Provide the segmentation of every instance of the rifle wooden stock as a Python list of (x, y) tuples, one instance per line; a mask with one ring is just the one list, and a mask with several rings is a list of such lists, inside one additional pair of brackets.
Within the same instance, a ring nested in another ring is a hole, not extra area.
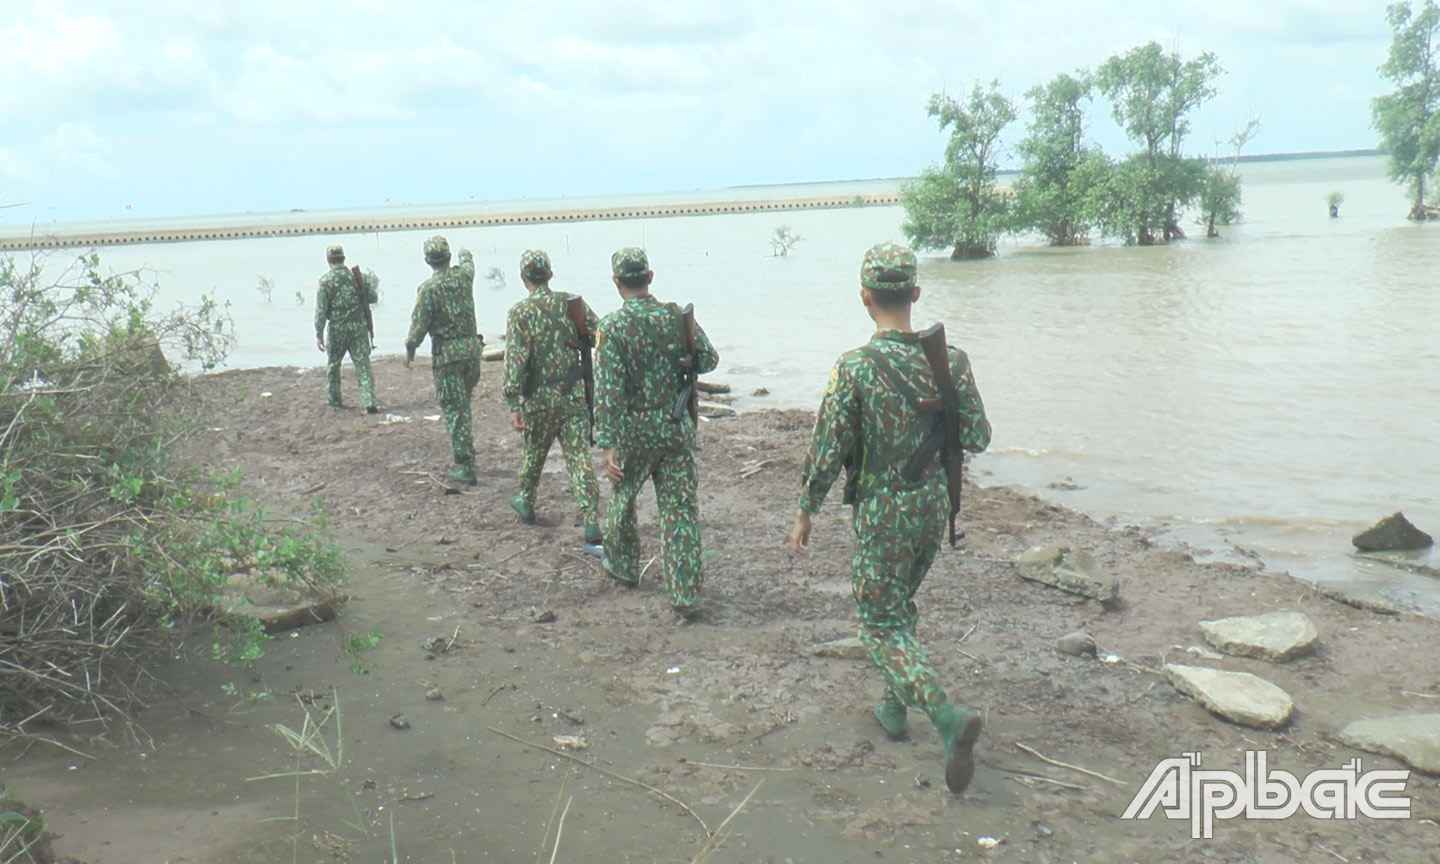
[(941, 456), (945, 470), (950, 503), (949, 522), (949, 542), (953, 548), (957, 543), (956, 522), (960, 513), (963, 476), (963, 451), (960, 441), (960, 417), (959, 394), (952, 377), (943, 323), (937, 324), (921, 333), (919, 341), (933, 376), (939, 395), (943, 433)]
[(574, 345), (579, 352), (579, 370), (584, 383), (584, 389), (589, 425), (589, 439), (592, 446), (595, 442), (594, 435), (594, 383), (592, 350), (594, 339), (593, 335), (589, 330), (585, 301), (580, 297), (572, 297), (567, 302), (567, 314), (576, 331), (577, 339)]
[(351, 272), (357, 296), (373, 349), (374, 345), (373, 317), (371, 307), (368, 302), (361, 271), (359, 267), (356, 265), (351, 267)]
[(682, 311), (682, 321), (688, 361), (688, 365), (681, 365), (682, 386), (672, 411), (672, 421), (679, 422), (687, 410), (693, 424), (698, 425), (698, 380), (696, 350), (695, 327), (693, 304), (687, 304)]

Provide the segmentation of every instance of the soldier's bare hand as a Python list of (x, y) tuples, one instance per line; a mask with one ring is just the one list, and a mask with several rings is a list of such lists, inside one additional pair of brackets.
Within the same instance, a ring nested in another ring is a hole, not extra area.
[(789, 541), (793, 550), (798, 553), (806, 552), (811, 531), (811, 520), (810, 515), (807, 511), (799, 510), (796, 515), (795, 521), (789, 536)]
[(524, 425), (522, 416), (520, 412), (512, 412), (508, 415), (511, 428), (515, 431), (520, 432), (526, 431), (527, 427)]
[(319, 351), (324, 352), (326, 349), (323, 339), (317, 337), (316, 344)]
[(617, 484), (623, 480), (624, 476), (623, 470), (621, 469), (616, 451), (612, 449), (604, 449), (602, 452), (602, 462), (605, 474), (612, 484)]

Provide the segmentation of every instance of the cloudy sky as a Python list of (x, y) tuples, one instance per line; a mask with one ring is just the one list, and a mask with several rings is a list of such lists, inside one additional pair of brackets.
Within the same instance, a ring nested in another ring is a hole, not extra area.
[[(1212, 50), (1225, 68), (1218, 97), (1194, 118), (1192, 149), (1203, 154), (1255, 114), (1263, 124), (1248, 153), (1371, 148), (1368, 100), (1385, 89), (1376, 72), (1390, 39), (1380, 0), (1010, 0), (722, 0), (506, 0), (351, 0), (345, 4), (299, 0), (0, 0), (0, 207), (0, 230), (41, 222), (338, 207), (653, 192), (752, 184), (907, 176), (940, 155), (941, 137), (923, 110), (928, 93), (997, 78), (1011, 98), (1062, 71), (1092, 68), (1113, 54), (1153, 39), (1187, 57)], [(1101, 104), (1092, 109), (1092, 137), (1115, 154), (1128, 147)], [(1023, 133), (1024, 113), (1009, 138)]]

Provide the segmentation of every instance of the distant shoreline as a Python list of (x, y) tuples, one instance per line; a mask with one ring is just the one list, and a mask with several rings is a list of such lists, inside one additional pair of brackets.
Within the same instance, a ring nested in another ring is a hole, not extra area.
[(543, 202), (534, 202), (528, 209), (511, 211), (479, 210), (441, 214), (420, 212), (414, 215), (342, 216), (299, 218), (291, 214), (249, 214), (223, 226), (192, 224), (186, 227), (165, 226), (164, 220), (155, 220), (149, 227), (133, 228), (121, 222), (108, 227), (66, 226), (58, 225), (48, 231), (0, 238), (0, 251), (148, 244), (181, 242), (271, 238), (284, 236), (329, 235), (553, 223), (638, 219), (899, 205), (896, 194), (872, 194), (795, 196), (724, 201), (651, 203), (619, 206), (576, 207), (561, 199), (554, 199), (559, 206), (546, 208)]
[[(888, 184), (896, 190), (913, 176), (738, 185), (694, 191), (695, 199), (676, 192), (613, 196), (643, 203), (583, 206), (568, 198), (474, 202), (469, 206), (455, 202), (372, 209), (376, 215), (355, 215), (359, 208), (280, 212), (255, 212), (131, 220), (114, 219), (56, 223), (31, 233), (0, 234), (0, 251), (260, 238), (298, 235), (372, 233), (384, 231), (437, 229), (559, 222), (570, 222), (840, 208), (858, 206), (894, 206), (899, 203), (898, 194), (869, 192), (850, 195), (808, 195), (798, 190), (854, 184)], [(1361, 157), (1384, 155), (1379, 149), (1344, 150), (1241, 155), (1238, 162), (1255, 163)], [(726, 201), (704, 200), (707, 192), (754, 192), (756, 197)], [(1012, 178), (1019, 173), (1017, 169), (1002, 169), (996, 174)], [(773, 194), (785, 189), (797, 190), (791, 194)]]

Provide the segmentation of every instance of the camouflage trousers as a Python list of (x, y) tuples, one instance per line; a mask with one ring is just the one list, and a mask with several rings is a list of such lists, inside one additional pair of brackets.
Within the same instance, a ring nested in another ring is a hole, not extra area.
[(659, 512), (662, 572), (671, 606), (679, 610), (692, 610), (699, 606), (702, 581), (700, 528), (698, 519), (697, 480), (692, 444), (682, 443), (676, 446), (650, 450), (638, 448), (619, 451), (624, 478), (612, 488), (605, 515), (604, 546), (605, 557), (615, 577), (626, 582), (639, 581), (639, 543), (635, 506), (638, 495), (647, 479), (653, 482)]
[(371, 347), (369, 336), (365, 326), (338, 325), (332, 322), (329, 326), (326, 343), (327, 359), (327, 402), (335, 407), (342, 404), (341, 391), (341, 365), (346, 354), (350, 354), (359, 382), (362, 406), (368, 407), (376, 404), (370, 359)]
[(533, 507), (543, 468), (552, 444), (558, 438), (566, 462), (570, 488), (583, 513), (586, 525), (598, 525), (600, 517), (599, 502), (600, 494), (588, 440), (589, 420), (585, 400), (561, 395), (558, 402), (547, 403), (537, 400), (534, 408), (528, 401), (521, 415), (525, 425), (523, 458), (518, 477), (520, 493), (525, 502)]
[(918, 610), (913, 600), (939, 550), (948, 504), (943, 482), (915, 490), (878, 490), (859, 504), (854, 518), (855, 544), (852, 555), (852, 589), (860, 620), (859, 636), (885, 683), (885, 700), (924, 710), (929, 715), (946, 702), (946, 693), (938, 682), (916, 633)]
[(435, 365), (432, 370), (436, 396), (451, 439), (454, 464), (474, 467), (474, 457), (471, 398), (479, 379), (479, 358), (475, 357)]

